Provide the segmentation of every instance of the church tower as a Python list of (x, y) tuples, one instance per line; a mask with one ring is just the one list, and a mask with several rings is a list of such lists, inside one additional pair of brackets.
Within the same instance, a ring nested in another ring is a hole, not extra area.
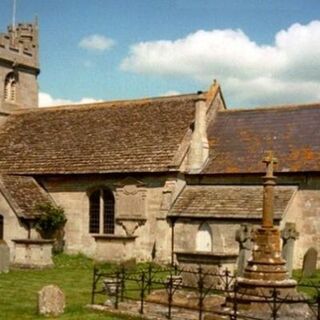
[(9, 112), (21, 108), (30, 108), (38, 107), (38, 88), (37, 77), (40, 71), (38, 57), (38, 25), (36, 21), (35, 23), (20, 23), (15, 26), (9, 26), (6, 33), (0, 33), (0, 112)]

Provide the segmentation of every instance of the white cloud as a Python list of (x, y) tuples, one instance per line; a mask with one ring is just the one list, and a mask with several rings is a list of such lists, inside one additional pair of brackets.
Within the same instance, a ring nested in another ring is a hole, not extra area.
[(42, 92), (39, 92), (39, 106), (42, 107), (47, 107), (60, 105), (77, 104), (93, 103), (103, 101), (92, 98), (85, 97), (78, 101), (74, 101), (66, 99), (57, 98), (53, 98), (50, 94)]
[(91, 51), (102, 52), (110, 49), (115, 46), (115, 42), (113, 39), (105, 37), (105, 36), (97, 34), (93, 34), (85, 37), (81, 39), (79, 43), (79, 47)]
[(277, 33), (273, 45), (260, 45), (254, 42), (242, 30), (216, 30), (208, 31), (200, 30), (185, 37), (174, 41), (157, 41), (136, 43), (132, 46), (128, 55), (122, 62), (121, 69), (127, 71), (143, 74), (166, 76), (187, 77), (197, 80), (202, 84), (208, 85), (215, 78), (222, 83), (227, 100), (239, 104), (248, 104), (281, 103), (309, 101), (320, 99), (320, 21), (314, 21), (306, 25), (295, 24), (286, 30), (282, 30)]
[(159, 95), (161, 96), (173, 96), (182, 94), (178, 91), (174, 90), (170, 90), (162, 94)]

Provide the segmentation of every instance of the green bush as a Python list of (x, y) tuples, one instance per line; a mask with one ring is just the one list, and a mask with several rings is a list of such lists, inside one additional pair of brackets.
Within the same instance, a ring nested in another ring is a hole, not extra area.
[(54, 241), (53, 248), (53, 252), (56, 253), (62, 252), (64, 247), (64, 226), (67, 220), (65, 216), (64, 210), (61, 206), (56, 206), (49, 202), (45, 202), (43, 203), (39, 203), (35, 206), (34, 210), (39, 216), (35, 225), (36, 230), (41, 234), (42, 238), (47, 239), (53, 239)]
[(41, 234), (43, 238), (55, 238), (58, 232), (62, 229), (65, 224), (67, 220), (65, 216), (64, 210), (61, 206), (56, 206), (49, 202), (39, 203), (35, 206), (34, 210), (40, 215), (35, 225), (36, 230)]

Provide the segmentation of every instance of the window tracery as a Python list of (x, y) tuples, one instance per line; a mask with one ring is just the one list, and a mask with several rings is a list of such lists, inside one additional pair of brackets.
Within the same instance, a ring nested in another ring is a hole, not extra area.
[(104, 234), (114, 234), (115, 224), (115, 202), (113, 194), (109, 189), (102, 188), (94, 191), (89, 197), (89, 233)]

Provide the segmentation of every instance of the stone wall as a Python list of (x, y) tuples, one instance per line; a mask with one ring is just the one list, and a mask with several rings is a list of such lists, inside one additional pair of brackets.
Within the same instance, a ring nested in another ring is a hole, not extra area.
[(179, 252), (184, 251), (195, 252), (197, 251), (196, 244), (196, 240), (197, 234), (200, 228), (203, 223), (207, 223), (211, 229), (212, 241), (212, 253), (219, 254), (219, 253), (232, 254), (237, 254), (238, 250), (238, 244), (235, 239), (235, 234), (240, 225), (239, 222), (229, 223), (225, 221), (214, 220), (210, 220), (184, 219), (180, 219), (176, 222), (175, 229), (175, 241), (174, 250)]
[[(38, 91), (37, 76), (39, 72), (38, 51), (38, 29), (37, 23), (32, 24), (18, 24), (14, 30), (10, 26), (6, 33), (0, 33), (0, 111), (10, 111), (19, 108), (33, 108), (38, 106)], [(4, 102), (4, 84), (6, 76), (11, 72), (15, 72), (17, 80), (16, 91), (16, 101), (13, 103)]]
[[(280, 224), (280, 229), (283, 228), (286, 222), (295, 222), (297, 231), (301, 234), (295, 244), (293, 264), (293, 269), (301, 268), (304, 254), (311, 247), (315, 247), (319, 253), (320, 251), (320, 176), (316, 174), (278, 174), (277, 185), (293, 185), (298, 186), (298, 190), (293, 196), (284, 213), (283, 219)], [(199, 180), (197, 177), (196, 183), (223, 185), (261, 185), (262, 181), (260, 175), (234, 175), (228, 177), (224, 176), (220, 177), (203, 177)], [(233, 228), (227, 227), (223, 228), (223, 233), (232, 239)], [(230, 241), (230, 247), (235, 248), (238, 243)], [(189, 232), (195, 232), (196, 227), (193, 227), (193, 231), (187, 228), (186, 235)], [(189, 177), (189, 183), (196, 179)], [(240, 223), (235, 222), (233, 223), (239, 227)], [(320, 262), (318, 259), (318, 269), (320, 266)], [(320, 254), (317, 258), (320, 259)], [(253, 223), (259, 223), (259, 221)]]
[[(114, 178), (97, 176), (86, 178), (77, 177), (73, 178), (48, 178), (42, 181), (45, 187), (58, 205), (64, 207), (68, 221), (65, 227), (65, 248), (67, 253), (75, 253), (80, 252), (100, 260), (127, 260), (133, 258), (137, 260), (150, 260), (154, 254), (157, 260), (168, 261), (170, 254), (170, 226), (164, 217), (159, 216), (163, 195), (163, 190), (167, 177), (159, 177), (155, 179), (151, 177), (144, 177), (137, 179), (137, 186), (133, 184), (135, 179), (126, 177)], [(101, 187), (106, 187), (113, 191), (115, 199), (115, 232), (111, 235), (94, 235), (89, 233), (89, 204), (88, 191)]]
[(8, 245), (10, 249), (10, 260), (13, 261), (14, 255), (14, 243), (11, 239), (18, 239), (27, 238), (28, 234), (27, 230), (21, 223), (18, 219), (16, 215), (8, 204), (6, 199), (5, 199), (1, 193), (0, 194), (0, 213), (3, 217), (4, 227), (4, 239)]
[(31, 108), (38, 107), (38, 93), (37, 72), (36, 70), (19, 67), (15, 69), (18, 75), (18, 79), (16, 93), (16, 103), (4, 102), (4, 87), (5, 79), (8, 74), (13, 71), (12, 66), (9, 64), (0, 62), (0, 111), (4, 111), (7, 112), (21, 107), (26, 108)]
[[(310, 247), (314, 247), (320, 254), (320, 194), (319, 181), (313, 180), (314, 181), (309, 181), (308, 186), (302, 186), (300, 190), (296, 194), (281, 224), (282, 228), (286, 222), (292, 222), (296, 224), (296, 228), (299, 233), (299, 237), (295, 244), (294, 251), (293, 268), (302, 268), (303, 256)], [(320, 260), (318, 260), (318, 268), (320, 268)]]

